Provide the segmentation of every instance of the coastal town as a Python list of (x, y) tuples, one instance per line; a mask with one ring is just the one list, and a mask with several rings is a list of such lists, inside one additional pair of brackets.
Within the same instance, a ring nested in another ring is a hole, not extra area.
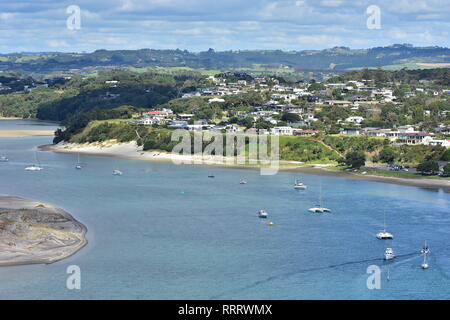
[[(444, 121), (431, 128), (424, 128), (425, 122), (431, 117), (433, 110), (424, 108), (422, 121), (412, 125), (403, 125), (386, 128), (366, 126), (365, 121), (382, 113), (382, 107), (387, 106), (398, 109), (402, 109), (402, 102), (394, 95), (392, 87), (379, 88), (374, 85), (372, 80), (350, 81), (343, 83), (302, 83), (292, 87), (280, 85), (277, 79), (265, 77), (258, 77), (251, 81), (241, 80), (234, 82), (228, 82), (222, 78), (211, 76), (206, 79), (216, 85), (212, 87), (202, 88), (196, 91), (183, 94), (182, 98), (187, 99), (195, 97), (206, 98), (209, 104), (221, 104), (226, 102), (226, 96), (258, 92), (271, 97), (261, 105), (255, 105), (252, 111), (229, 110), (226, 116), (222, 117), (219, 124), (203, 119), (196, 119), (196, 115), (191, 113), (174, 113), (171, 109), (163, 108), (134, 115), (136, 123), (144, 125), (166, 125), (170, 128), (178, 128), (192, 130), (205, 130), (229, 132), (237, 132), (249, 129), (259, 134), (310, 136), (322, 133), (327, 133), (334, 127), (339, 127), (337, 134), (352, 135), (362, 135), (389, 139), (392, 143), (412, 145), (421, 144), (434, 146), (439, 145), (446, 147), (450, 147), (450, 141), (447, 137), (450, 133), (450, 110), (444, 110), (437, 116)], [(436, 90), (426, 88), (427, 82), (411, 91), (405, 92), (404, 99), (413, 98), (419, 96), (435, 101), (447, 102), (450, 97), (450, 89)], [(324, 122), (321, 113), (324, 108), (333, 109), (340, 109), (349, 116), (341, 118), (326, 126), (317, 125)], [(249, 128), (238, 124), (244, 120), (253, 121), (253, 126)], [(332, 99), (337, 92), (343, 99)], [(262, 128), (256, 125), (261, 121), (265, 124)], [(248, 75), (236, 73), (242, 77), (249, 77)]]
[[(131, 124), (156, 128), (181, 129), (206, 132), (220, 132), (225, 134), (238, 133), (300, 137), (339, 136), (377, 138), (387, 146), (399, 147), (404, 146), (423, 146), (441, 148), (443, 154), (442, 158), (428, 159), (427, 166), (436, 168), (429, 173), (435, 173), (445, 177), (450, 173), (447, 165), (450, 143), (450, 111), (449, 107), (450, 87), (437, 85), (432, 81), (424, 80), (417, 81), (414, 85), (391, 81), (379, 82), (369, 79), (338, 81), (332, 78), (325, 82), (303, 81), (286, 84), (283, 80), (270, 76), (253, 77), (244, 72), (227, 72), (214, 76), (207, 76), (202, 83), (202, 87), (182, 94), (181, 98), (148, 111), (137, 112), (132, 115)], [(393, 158), (385, 160), (390, 171), (409, 171), (405, 166), (395, 165)], [(178, 105), (199, 104), (190, 112), (177, 112)], [(120, 85), (120, 81), (108, 80), (104, 84), (116, 88)], [(214, 112), (201, 112), (208, 108)], [(435, 163), (431, 164), (432, 159), (438, 163), (438, 170)], [(373, 160), (365, 157), (366, 162)], [(414, 161), (403, 161), (410, 164)], [(372, 168), (378, 167), (372, 164)]]

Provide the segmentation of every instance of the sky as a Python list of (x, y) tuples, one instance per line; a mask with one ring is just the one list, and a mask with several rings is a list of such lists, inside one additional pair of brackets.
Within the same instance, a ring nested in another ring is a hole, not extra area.
[[(139, 49), (143, 48), (166, 49), (186, 49), (190, 51), (203, 51), (213, 48), (217, 51), (254, 49), (307, 50), (343, 46), (353, 48), (366, 48), (403, 43), (408, 43), (418, 46), (435, 46), (450, 47), (450, 0), (278, 0), (68, 0), (0, 0), (0, 53), (23, 52), (91, 52), (98, 49)], [(80, 18), (67, 11), (69, 6), (77, 6), (80, 10)], [(379, 16), (374, 16), (377, 10), (366, 12), (369, 6), (379, 8)]]

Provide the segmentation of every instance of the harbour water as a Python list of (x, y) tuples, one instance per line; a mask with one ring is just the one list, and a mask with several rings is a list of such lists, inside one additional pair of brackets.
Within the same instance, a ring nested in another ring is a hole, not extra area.
[[(222, 168), (139, 161), (82, 155), (83, 170), (74, 170), (78, 155), (38, 152), (38, 158), (45, 169), (39, 172), (28, 172), (23, 169), (34, 162), (36, 146), (50, 143), (53, 137), (28, 137), (24, 138), (0, 138), (0, 154), (6, 154), (11, 161), (0, 164), (0, 194), (19, 196), (51, 203), (66, 210), (88, 228), (88, 245), (71, 258), (49, 265), (35, 265), (0, 268), (0, 299), (446, 299), (450, 298), (450, 194), (441, 191), (367, 181), (282, 172), (272, 176), (261, 176), (257, 170)], [(66, 289), (67, 268), (71, 264), (81, 268), (81, 290)], [(366, 271), (371, 264), (381, 267), (381, 290), (368, 290), (366, 283), (369, 276)], [(331, 214), (313, 214), (306, 210), (319, 202), (320, 184), (323, 191), (323, 205), (333, 210)], [(394, 234), (394, 241), (380, 241), (374, 236), (382, 229), (384, 210), (387, 217), (388, 230)], [(422, 258), (419, 253), (425, 239), (431, 250), (428, 270), (421, 270)], [(388, 264), (382, 260), (386, 246), (393, 247), (398, 257)], [(292, 189), (296, 178), (300, 178), (309, 187), (306, 191)], [(0, 128), (30, 125), (30, 123), (0, 121)], [(258, 219), (258, 212), (262, 208), (269, 213), (269, 219)], [(113, 169), (121, 169), (123, 176), (112, 176)], [(238, 183), (244, 177), (249, 183), (242, 185)], [(386, 280), (388, 267), (390, 271), (390, 281)]]

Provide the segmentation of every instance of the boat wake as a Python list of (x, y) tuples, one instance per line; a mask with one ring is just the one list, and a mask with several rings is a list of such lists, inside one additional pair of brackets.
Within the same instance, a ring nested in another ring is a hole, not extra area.
[[(251, 289), (274, 280), (292, 276), (298, 274), (325, 270), (329, 269), (333, 269), (346, 266), (373, 262), (386, 263), (383, 258), (373, 258), (371, 259), (367, 259), (355, 261), (351, 261), (347, 262), (320, 267), (315, 267), (303, 269), (287, 273), (276, 275), (271, 276), (266, 278), (247, 285), (243, 287), (211, 297), (212, 300), (221, 299), (225, 296), (237, 294), (244, 291)], [(394, 265), (399, 264), (398, 259), (403, 258), (407, 258), (416, 256), (420, 256), (420, 252), (415, 251), (411, 253), (399, 255), (396, 256), (396, 261), (397, 261)]]

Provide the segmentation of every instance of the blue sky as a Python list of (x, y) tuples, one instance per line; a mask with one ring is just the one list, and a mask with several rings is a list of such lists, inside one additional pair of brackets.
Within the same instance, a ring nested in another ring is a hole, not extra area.
[[(329, 48), (335, 46), (345, 46), (353, 48), (364, 48), (401, 43), (409, 43), (419, 46), (450, 46), (450, 0), (292, 0), (112, 0), (2, 0), (0, 4), (0, 53), (31, 51), (92, 51), (98, 49), (137, 49), (141, 48), (172, 49), (178, 48), (193, 51), (202, 51), (212, 47), (217, 50), (260, 49), (304, 50)], [(81, 30), (69, 30), (66, 25), (67, 16), (66, 10), (69, 5), (78, 5), (81, 10)], [(377, 5), (381, 11), (381, 29), (368, 29), (366, 9), (371, 5)]]

